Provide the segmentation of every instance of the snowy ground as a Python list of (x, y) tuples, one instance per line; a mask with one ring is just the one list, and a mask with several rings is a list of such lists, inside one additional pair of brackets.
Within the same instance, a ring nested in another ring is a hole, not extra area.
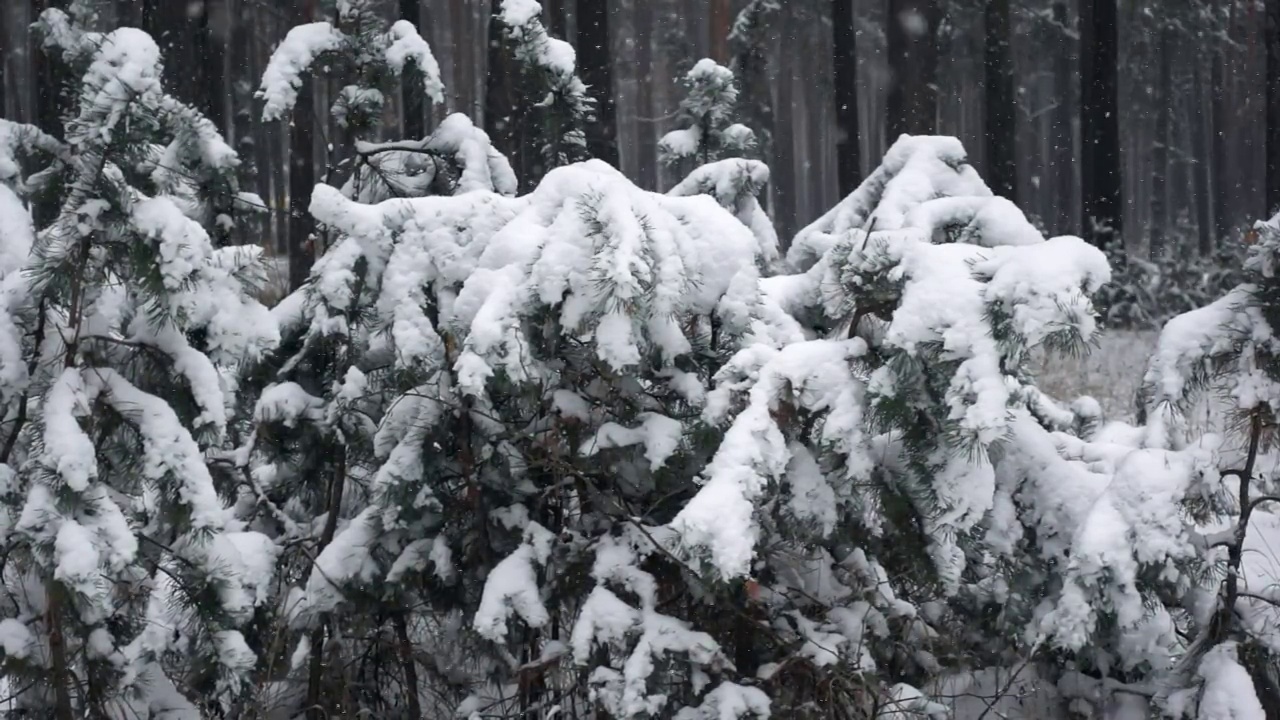
[[(1146, 368), (1159, 336), (1158, 331), (1109, 330), (1102, 333), (1096, 346), (1086, 355), (1076, 358), (1057, 357), (1041, 363), (1036, 370), (1040, 388), (1052, 397), (1068, 402), (1082, 395), (1092, 396), (1101, 404), (1107, 420), (1135, 422), (1137, 396)], [(1221, 399), (1207, 396), (1199, 402), (1190, 419), (1193, 426), (1203, 431), (1222, 432)]]

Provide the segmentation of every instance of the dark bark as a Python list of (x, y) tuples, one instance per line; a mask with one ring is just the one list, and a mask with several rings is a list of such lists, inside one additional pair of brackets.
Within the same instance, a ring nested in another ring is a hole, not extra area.
[[(654, 104), (653, 51), (651, 39), (654, 27), (652, 5), (646, 0), (641, 0), (635, 3), (635, 19), (637, 54), (637, 86), (638, 104), (641, 113), (648, 113)], [(657, 150), (657, 141), (656, 124), (642, 120), (637, 123), (638, 172), (641, 187), (648, 190), (656, 190), (658, 186), (658, 175), (656, 166)]]
[[(315, 249), (311, 236), (313, 225), (309, 211), (310, 197), (315, 184), (314, 151), (315, 114), (313, 96), (315, 83), (312, 79), (304, 76), (299, 90), (291, 124), (290, 145), (288, 248), (289, 288), (296, 291), (307, 281), (315, 258)], [(312, 17), (310, 0), (299, 3), (295, 25), (310, 22)]]
[(1118, 105), (1118, 31), (1117, 0), (1081, 0), (1080, 10), (1082, 163), (1082, 234), (1094, 245), (1103, 249), (1123, 250), (1121, 153)]
[(611, 69), (612, 61), (609, 25), (609, 0), (577, 0), (577, 53), (580, 75), (590, 94), (596, 102), (595, 121), (585, 128), (588, 152), (592, 157), (600, 159), (615, 167), (619, 166), (619, 159), (613, 78)]
[(1057, 196), (1056, 233), (1063, 234), (1078, 232), (1076, 225), (1079, 213), (1076, 207), (1076, 198), (1079, 188), (1076, 179), (1076, 139), (1075, 135), (1077, 70), (1073, 56), (1073, 39), (1064, 31), (1070, 19), (1066, 2), (1055, 2), (1052, 10), (1055, 23), (1060, 28), (1058, 46), (1055, 53), (1053, 77), (1056, 108), (1051, 114), (1053, 121), (1052, 154), (1052, 175)]
[(835, 87), (837, 167), (839, 194), (843, 197), (853, 192), (859, 183), (861, 174), (859, 117), (858, 108), (856, 36), (854, 6), (854, 0), (832, 0), (833, 42), (833, 64)]
[(1150, 255), (1153, 260), (1162, 257), (1167, 253), (1165, 234), (1170, 225), (1168, 214), (1168, 183), (1169, 149), (1171, 142), (1171, 116), (1174, 98), (1172, 79), (1172, 54), (1174, 50), (1171, 29), (1162, 29), (1159, 50), (1158, 100), (1155, 105), (1156, 121), (1155, 137), (1151, 147), (1152, 182), (1151, 199)]
[(140, 9), (139, 4), (136, 0), (117, 0), (115, 7), (117, 25), (124, 27), (132, 27), (140, 25), (140, 19), (138, 13)]
[(900, 134), (926, 135), (936, 133), (937, 99), (936, 77), (937, 69), (937, 44), (936, 39), (939, 14), (936, 0), (890, 0), (887, 27), (889, 64), (891, 75), (887, 103), (888, 142), (892, 144)]
[(1230, 151), (1230, 145), (1228, 140), (1229, 110), (1226, 100), (1226, 77), (1227, 59), (1223, 50), (1219, 50), (1213, 62), (1212, 95), (1212, 180), (1214, 227), (1219, 244), (1229, 236), (1233, 222), (1231, 200), (1233, 194), (1229, 186), (1228, 159)]
[(995, 194), (1017, 203), (1017, 174), (1016, 151), (1017, 125), (1014, 68), (1010, 45), (1010, 0), (987, 0), (985, 5), (984, 84), (986, 143), (986, 169), (988, 183)]
[[(402, 79), (402, 105), (401, 112), (403, 137), (411, 139), (422, 139), (426, 134), (426, 102), (423, 82), (424, 78), (422, 70), (415, 65), (405, 69)], [(399, 0), (400, 17), (414, 25), (423, 35), (421, 0)]]
[(1191, 68), (1193, 79), (1192, 97), (1193, 113), (1189, 120), (1191, 124), (1192, 152), (1194, 164), (1193, 170), (1194, 202), (1197, 219), (1197, 228), (1198, 250), (1201, 257), (1211, 257), (1216, 250), (1212, 226), (1210, 192), (1210, 161), (1208, 149), (1207, 127), (1208, 113), (1207, 108), (1208, 100), (1204, 92), (1201, 68), (1196, 63)]
[(555, 37), (567, 39), (569, 34), (568, 32), (567, 19), (564, 3), (568, 0), (547, 0), (543, 3), (546, 19), (547, 27), (550, 33)]
[(1267, 59), (1266, 66), (1266, 189), (1265, 193), (1266, 211), (1269, 215), (1280, 209), (1280, 0), (1266, 0), (1265, 42)]
[(211, 8), (213, 0), (205, 0), (198, 4), (200, 11), (187, 19), (192, 27), (193, 43), (192, 74), (182, 76), (191, 78), (196, 95), (195, 104), (210, 121), (224, 134), (228, 132), (224, 69), (225, 44), (215, 35)]
[(191, 4), (169, 0), (142, 0), (141, 28), (153, 37), (160, 49), (164, 66), (164, 83), (166, 91), (180, 100), (197, 108), (222, 131), (226, 129), (225, 104), (222, 94), (223, 45), (213, 34), (211, 23), (212, 10), (210, 1)]
[(710, 55), (717, 63), (724, 64), (729, 63), (727, 41), (730, 30), (730, 23), (731, 17), (729, 0), (709, 0), (709, 38)]
[(8, 21), (9, 11), (0, 11), (0, 117), (5, 118), (17, 117), (9, 112), (7, 107), (8, 87), (11, 77), (8, 65), (9, 52)]

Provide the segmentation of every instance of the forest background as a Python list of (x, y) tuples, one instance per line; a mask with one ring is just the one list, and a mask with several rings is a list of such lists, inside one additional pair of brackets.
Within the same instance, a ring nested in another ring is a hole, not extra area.
[[(741, 119), (761, 134), (760, 154), (773, 170), (766, 206), (784, 239), (819, 216), (871, 170), (899, 132), (954, 134), (997, 193), (1011, 198), (1051, 234), (1120, 235), (1127, 258), (1180, 263), (1239, 251), (1248, 223), (1280, 205), (1280, 152), (1268, 151), (1268, 132), (1280, 136), (1280, 63), (1275, 35), (1280, 3), (1257, 0), (764, 0), (551, 0), (542, 4), (549, 29), (575, 45), (584, 80), (600, 104), (599, 121), (590, 129), (593, 154), (615, 163), (642, 188), (666, 191), (680, 178), (658, 161), (658, 140), (675, 126), (680, 77), (698, 58), (711, 57), (739, 74)], [(295, 287), (310, 263), (308, 191), (337, 167), (344, 144), (328, 109), (338, 84), (321, 79), (303, 90), (315, 112), (279, 122), (264, 122), (253, 97), (269, 56), (290, 27), (320, 13), (317, 0), (92, 0), (105, 27), (135, 24), (159, 39), (165, 55), (167, 89), (206, 112), (241, 154), (256, 190), (272, 209), (269, 221), (247, 231), (283, 261), (293, 244)], [(386, 0), (384, 13), (417, 23), (439, 59), (446, 91), (443, 103), (432, 103), (419, 93), (388, 99), (386, 132), (417, 138), (449, 114), (461, 111), (481, 123), (527, 184), (537, 181), (515, 117), (515, 65), (490, 18), (497, 0)], [(27, 124), (56, 117), (58, 98), (39, 90), (51, 86), (53, 70), (28, 28), (41, 11), (60, 0), (6, 0), (0, 16), (0, 116)], [(1185, 307), (1151, 308), (1118, 313), (1117, 321), (1145, 325)], [(1140, 285), (1158, 283), (1155, 270), (1139, 263)], [(1203, 277), (1210, 261), (1179, 284), (1216, 283)], [(913, 37), (913, 17), (934, 31)], [(1168, 297), (1151, 297), (1147, 305), (1172, 304)]]

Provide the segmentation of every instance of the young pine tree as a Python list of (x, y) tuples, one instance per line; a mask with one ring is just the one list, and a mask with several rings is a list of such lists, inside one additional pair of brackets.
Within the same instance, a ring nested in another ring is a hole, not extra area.
[(395, 83), (407, 69), (414, 69), (427, 97), (436, 103), (444, 100), (438, 65), (429, 46), (410, 22), (401, 19), (388, 26), (372, 0), (342, 0), (333, 7), (331, 18), (293, 27), (273, 53), (263, 76), (258, 96), (264, 101), (263, 116), (264, 121), (279, 120), (294, 111), (304, 74), (311, 73), (345, 84), (339, 91), (330, 111), (337, 125), (348, 134), (348, 139), (370, 140), (381, 125), (386, 95), (395, 91)]
[[(588, 124), (596, 121), (596, 102), (578, 75), (576, 53), (572, 45), (564, 40), (552, 37), (542, 22), (542, 5), (534, 0), (501, 0), (491, 21), (500, 27), (507, 44), (491, 53), (491, 59), (501, 59), (504, 52), (518, 70), (518, 77), (505, 79), (514, 89), (510, 102), (507, 133), (513, 141), (533, 144), (539, 160), (522, 163), (522, 180), (527, 188), (532, 188), (551, 170), (589, 158), (585, 129)], [(523, 154), (524, 148), (512, 147), (510, 152)]]
[[(732, 663), (707, 632), (690, 627), (674, 611), (713, 619), (716, 612), (685, 593), (683, 571), (648, 540), (691, 494), (706, 448), (697, 414), (717, 368), (753, 327), (758, 262), (777, 251), (760, 247), (754, 235), (708, 197), (666, 197), (641, 191), (604, 163), (592, 162), (555, 170), (530, 194), (516, 199), (486, 190), (365, 205), (331, 188), (318, 188), (312, 210), (341, 240), (317, 265), (311, 291), (297, 299), (298, 340), (286, 349), (278, 380), (257, 402), (258, 431), (245, 457), (294, 530), (306, 539), (327, 533), (313, 566), (287, 576), (296, 586), (288, 614), (301, 642), (293, 666), (322, 678), (298, 704), (336, 708), (352, 657), (376, 669), (356, 696), (359, 707), (380, 713), (426, 712), (515, 717), (558, 703), (562, 713), (588, 717), (595, 706), (619, 715), (686, 707), (761, 709), (761, 695), (730, 682), (706, 686), (705, 672), (722, 673)], [(340, 498), (323, 521), (300, 509), (314, 496)], [(306, 485), (318, 472), (297, 462), (328, 462), (325, 491)]]
[(677, 120), (682, 127), (664, 135), (659, 144), (659, 156), (664, 163), (676, 167), (689, 164), (704, 165), (729, 157), (744, 157), (757, 146), (754, 131), (733, 121), (738, 95), (733, 72), (708, 58), (699, 61), (681, 81), (687, 95), (680, 102)]
[[(244, 373), (239, 401), (253, 424), (241, 438), (235, 461), (260, 500), (271, 534), (291, 550), (281, 556), (280, 577), (290, 591), (279, 598), (269, 624), (295, 652), (275, 655), (261, 674), (277, 683), (258, 700), (286, 712), (357, 707), (389, 718), (398, 712), (418, 718), (431, 701), (447, 703), (452, 691), (428, 692), (439, 684), (435, 666), (419, 666), (418, 649), (433, 643), (437, 625), (449, 621), (449, 611), (406, 611), (421, 600), (423, 578), (415, 573), (404, 588), (398, 576), (417, 568), (404, 564), (383, 588), (367, 587), (355, 593), (327, 592), (329, 580), (343, 581), (351, 537), (345, 529), (386, 493), (393, 470), (381, 470), (389, 449), (378, 424), (391, 415), (413, 425), (414, 388), (431, 391), (429, 368), (399, 365), (393, 340), (402, 329), (396, 317), (421, 299), (408, 278), (439, 263), (450, 266), (447, 255), (431, 259), (421, 246), (398, 252), (391, 242), (369, 245), (371, 226), (347, 233), (347, 222), (373, 217), (373, 211), (345, 213), (381, 203), (407, 211), (416, 197), (443, 214), (431, 220), (434, 234), (483, 234), (487, 226), (507, 216), (498, 211), (516, 190), (516, 180), (507, 161), (464, 115), (451, 115), (426, 138), (387, 142), (355, 140), (351, 164), (341, 166), (340, 188), (318, 185), (310, 203), (315, 219), (333, 232), (331, 248), (317, 261), (304, 285), (272, 309), (283, 330), (280, 348)], [(371, 31), (345, 35), (333, 45), (311, 43), (311, 37), (334, 38), (339, 32), (325, 22), (295, 28), (273, 58), (262, 85), (270, 108), (302, 69), (335, 53), (357, 53), (367, 58), (430, 57), (430, 50), (398, 22), (389, 34)], [(380, 115), (356, 103), (334, 109), (346, 123), (372, 138)], [(400, 532), (388, 532), (387, 540), (418, 552), (432, 549), (419, 541), (422, 521), (416, 508)], [(337, 26), (367, 28), (375, 21), (367, 5), (347, 4)], [(371, 61), (353, 76), (386, 79), (386, 69)], [(444, 644), (438, 647), (441, 667), (450, 656)], [(352, 76), (339, 65), (324, 66), (344, 77)], [(398, 218), (396, 233), (413, 218)], [(408, 467), (415, 460), (396, 455)]]
[[(757, 160), (744, 159), (743, 155), (755, 148), (755, 134), (742, 124), (729, 124), (733, 117), (737, 94), (731, 72), (709, 60), (702, 60), (686, 75), (685, 84), (688, 95), (681, 103), (681, 117), (690, 127), (668, 133), (660, 143), (659, 151), (663, 161), (673, 168), (693, 168), (668, 194), (679, 197), (701, 194), (713, 196), (721, 206), (729, 210), (756, 235), (762, 247), (773, 248), (778, 246), (776, 230), (760, 202), (761, 193), (766, 192), (770, 175), (768, 166)], [(771, 256), (762, 258), (765, 268), (772, 269), (779, 258)]]
[[(3, 454), (0, 464), (0, 540), (5, 594), (0, 604), (7, 695), (31, 717), (155, 717), (164, 712), (190, 717), (229, 710), (244, 692), (258, 655), (243, 630), (268, 595), (276, 548), (269, 538), (251, 529), (236, 505), (236, 479), (212, 462), (233, 423), (234, 368), (271, 348), (277, 340), (275, 324), (253, 297), (260, 268), (256, 248), (217, 247), (216, 234), (230, 230), (241, 207), (259, 201), (236, 191), (236, 156), (209, 121), (161, 91), (161, 61), (156, 43), (141, 31), (86, 32), (76, 18), (48, 9), (35, 26), (45, 45), (65, 63), (75, 103), (58, 141), (40, 129), (0, 121), (0, 200), (5, 213), (3, 279)], [(58, 208), (56, 215), (36, 226), (26, 210), (35, 202)]]

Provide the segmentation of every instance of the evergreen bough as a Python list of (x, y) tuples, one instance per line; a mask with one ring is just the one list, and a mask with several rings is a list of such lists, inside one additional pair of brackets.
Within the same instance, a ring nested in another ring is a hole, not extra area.
[[(4, 320), (0, 323), (4, 446), (0, 464), (0, 545), (5, 593), (0, 608), (6, 682), (17, 707), (39, 718), (116, 717), (229, 710), (244, 694), (258, 655), (244, 631), (268, 595), (274, 569), (274, 544), (252, 528), (236, 504), (236, 481), (215, 462), (234, 423), (234, 371), (242, 363), (260, 356), (277, 342), (275, 324), (253, 297), (262, 271), (256, 248), (219, 247), (218, 235), (232, 229), (238, 214), (261, 201), (236, 189), (237, 158), (208, 119), (162, 92), (160, 51), (149, 35), (129, 28), (101, 34), (84, 30), (78, 17), (48, 9), (35, 26), (46, 47), (67, 66), (75, 104), (58, 140), (35, 128), (0, 121), (0, 202), (4, 216)], [(36, 203), (58, 210), (35, 225), (27, 208)]]

